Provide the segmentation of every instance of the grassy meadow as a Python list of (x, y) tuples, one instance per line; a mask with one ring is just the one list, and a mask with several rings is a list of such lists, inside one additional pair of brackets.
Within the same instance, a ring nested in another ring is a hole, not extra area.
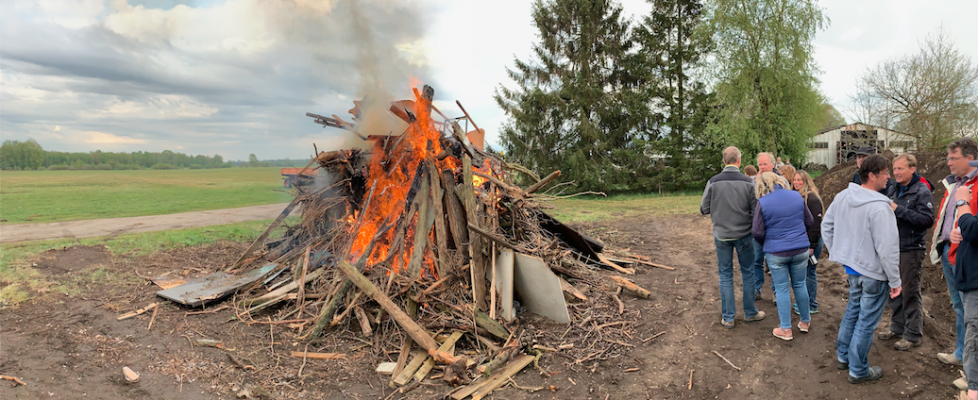
[(230, 168), (226, 169), (105, 171), (3, 171), (0, 175), (0, 223), (33, 223), (168, 214), (183, 212), (221, 209), (278, 203), (291, 201), (289, 191), (283, 187), (279, 168)]

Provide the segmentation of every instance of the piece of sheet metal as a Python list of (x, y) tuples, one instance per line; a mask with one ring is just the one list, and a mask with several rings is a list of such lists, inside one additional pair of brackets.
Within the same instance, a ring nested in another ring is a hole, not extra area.
[(195, 307), (224, 297), (242, 287), (254, 282), (277, 266), (277, 264), (272, 264), (251, 270), (237, 275), (233, 275), (222, 272), (211, 274), (169, 289), (158, 291), (157, 295), (185, 305)]

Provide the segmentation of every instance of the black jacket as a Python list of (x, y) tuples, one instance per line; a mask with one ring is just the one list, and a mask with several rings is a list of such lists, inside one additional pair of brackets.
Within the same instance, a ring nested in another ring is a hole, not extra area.
[(813, 223), (809, 228), (807, 232), (808, 238), (810, 242), (810, 249), (814, 250), (816, 248), (821, 237), (821, 223), (824, 212), (821, 200), (815, 194), (809, 194), (806, 204), (815, 221)]
[(921, 182), (920, 175), (915, 173), (907, 186), (896, 184), (888, 188), (886, 195), (898, 206), (894, 211), (897, 221), (900, 239), (900, 251), (924, 250), (926, 246), (925, 241), (926, 232), (933, 224), (934, 220), (933, 195), (926, 185)]
[[(957, 288), (961, 291), (968, 291), (978, 289), (978, 218), (971, 214), (963, 214), (958, 221), (958, 226), (961, 230), (963, 238), (957, 249), (956, 260), (955, 276), (957, 283)], [(971, 209), (975, 209), (974, 204)]]

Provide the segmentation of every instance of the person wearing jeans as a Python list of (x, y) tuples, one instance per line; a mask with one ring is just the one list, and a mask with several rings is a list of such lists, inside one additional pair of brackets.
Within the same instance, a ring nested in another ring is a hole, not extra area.
[(773, 335), (784, 340), (792, 340), (790, 295), (788, 290), (789, 284), (793, 288), (801, 316), (801, 321), (798, 326), (801, 332), (808, 333), (810, 326), (809, 300), (807, 292), (806, 279), (809, 250), (807, 230), (813, 223), (813, 218), (800, 193), (786, 189), (789, 185), (785, 179), (770, 172), (765, 172), (757, 175), (755, 189), (759, 201), (754, 212), (752, 235), (757, 242), (762, 244), (771, 273), (780, 323), (779, 327), (774, 329)]
[(868, 354), (873, 338), (873, 333), (880, 322), (888, 286), (890, 299), (901, 295), (901, 281), (899, 267), (899, 237), (896, 218), (889, 199), (878, 192), (886, 187), (891, 166), (889, 160), (879, 155), (870, 155), (862, 163), (859, 169), (861, 185), (850, 183), (848, 188), (838, 194), (824, 215), (821, 230), (822, 238), (830, 254), (829, 260), (843, 265), (848, 276), (850, 288), (849, 298), (845, 313), (840, 324), (837, 340), (837, 369), (849, 369), (848, 382), (854, 384), (881, 379), (883, 372), (880, 366), (869, 366)]
[[(974, 194), (971, 187), (961, 184), (955, 191), (956, 202), (954, 211), (957, 224), (953, 229), (949, 238), (952, 244), (957, 245), (957, 251), (953, 259), (955, 263), (955, 283), (961, 291), (960, 295), (963, 303), (966, 330), (965, 349), (963, 355), (963, 363), (966, 380), (967, 391), (962, 397), (966, 397), (971, 400), (978, 400), (978, 220), (975, 216), (975, 211), (978, 207), (978, 198)], [(978, 161), (971, 161), (969, 165), (978, 167)], [(974, 191), (978, 193), (978, 185), (974, 185)]]
[[(820, 228), (824, 207), (817, 188), (814, 181), (806, 171), (798, 170), (794, 175), (792, 183), (793, 190), (798, 191), (805, 200), (807, 206), (814, 219), (813, 223), (808, 229), (807, 233), (810, 244), (809, 254), (814, 258), (815, 262), (809, 262), (805, 279), (809, 297), (810, 313), (814, 314), (818, 313), (818, 303), (816, 299), (818, 282), (816, 270), (818, 260), (824, 247), (823, 241), (821, 237)], [(801, 314), (796, 304), (791, 306), (796, 314)]]
[[(951, 242), (950, 238), (955, 222), (954, 216), (956, 200), (956, 189), (961, 186), (971, 186), (978, 185), (978, 167), (972, 166), (969, 163), (978, 159), (978, 142), (970, 138), (960, 138), (947, 145), (947, 163), (951, 174), (940, 182), (947, 189), (935, 215), (935, 221), (931, 242), (930, 261), (934, 263), (941, 262), (946, 279), (947, 286), (956, 316), (956, 332), (957, 336), (956, 347), (953, 353), (938, 353), (937, 358), (945, 364), (962, 365), (962, 356), (964, 345), (965, 324), (963, 307), (959, 291), (952, 276), (954, 276), (954, 259), (959, 245)], [(978, 195), (974, 195), (969, 200), (973, 203), (978, 203)]]
[(751, 266), (754, 257), (753, 240), (750, 236), (754, 208), (757, 202), (753, 182), (749, 177), (740, 173), (741, 151), (733, 146), (724, 149), (722, 156), (726, 168), (709, 180), (705, 189), (700, 208), (702, 214), (711, 216), (718, 262), (719, 283), (721, 295), (721, 325), (729, 329), (734, 328), (734, 318), (736, 314), (736, 305), (733, 284), (733, 251), (737, 250), (743, 281), (743, 296), (744, 322), (761, 321), (765, 316), (765, 312), (757, 310), (754, 301), (754, 275)]
[[(761, 291), (765, 278), (764, 265), (765, 257), (762, 245), (754, 240), (754, 260), (753, 267), (755, 279), (754, 282), (755, 300), (761, 299)], [(775, 172), (775, 157), (772, 153), (765, 152), (757, 154), (758, 174), (765, 172)], [(756, 182), (757, 177), (753, 178)]]

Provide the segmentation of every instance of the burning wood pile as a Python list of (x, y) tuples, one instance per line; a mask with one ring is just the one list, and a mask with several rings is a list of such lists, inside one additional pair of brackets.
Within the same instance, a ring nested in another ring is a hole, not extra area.
[[(450, 119), (432, 105), (434, 91), (426, 85), (411, 101), (396, 101), (381, 113), (391, 120), (368, 129), (368, 112), (360, 101), (352, 111), (354, 123), (309, 113), (321, 125), (345, 129), (372, 143), (372, 148), (319, 152), (301, 173), (294, 200), (229, 270), (236, 275), (252, 273), (254, 283), (239, 291), (235, 303), (240, 318), (247, 322), (259, 314), (277, 317), (279, 323), (295, 330), (297, 337), (312, 340), (335, 331), (358, 331), (372, 343), (374, 354), (399, 353), (395, 363), (378, 369), (392, 374), (392, 385), (407, 390), (426, 378), (441, 379), (458, 388), (451, 398), (482, 398), (532, 362), (543, 373), (538, 361), (543, 351), (558, 352), (572, 365), (592, 365), (633, 345), (622, 342), (631, 329), (619, 294), (622, 288), (647, 299), (650, 292), (619, 276), (603, 277), (600, 270), (632, 275), (631, 264), (658, 266), (645, 257), (619, 252), (617, 260), (604, 256), (604, 245), (567, 227), (544, 212), (544, 200), (555, 197), (540, 192), (559, 175), (559, 170), (543, 178), (483, 150), (481, 132), (459, 103), (464, 116)], [(301, 205), (301, 221), (287, 228), (281, 238), (269, 239), (269, 235), (294, 208)], [(538, 329), (537, 325), (553, 323), (537, 317), (517, 318), (523, 309), (561, 323), (554, 329)], [(525, 173), (534, 183), (525, 189), (514, 184), (511, 173)], [(460, 123), (470, 123), (476, 130), (466, 133)], [(378, 126), (399, 128), (378, 133)], [(319, 168), (315, 176), (305, 172)]]

